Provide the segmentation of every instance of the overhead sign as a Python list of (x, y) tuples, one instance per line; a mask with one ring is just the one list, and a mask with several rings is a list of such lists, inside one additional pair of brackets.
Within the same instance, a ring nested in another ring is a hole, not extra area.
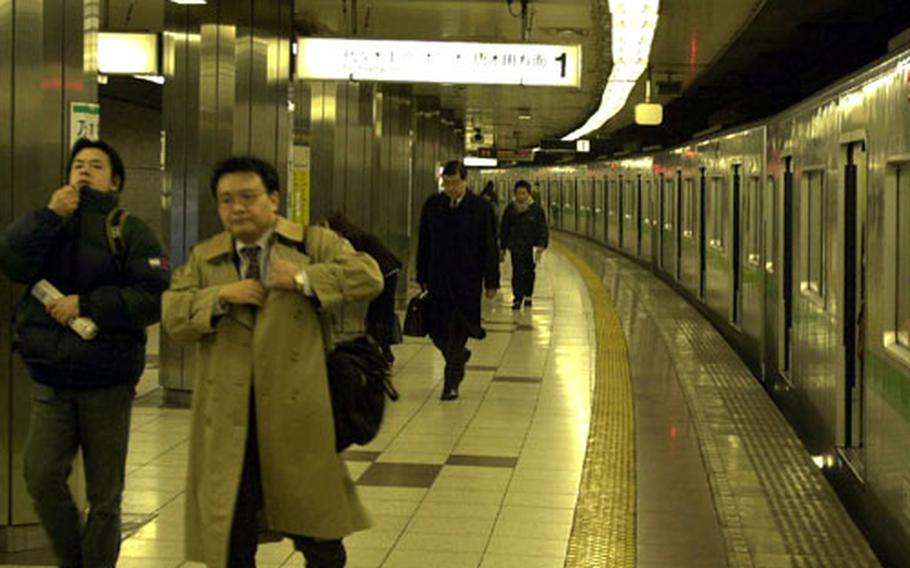
[(97, 55), (99, 72), (105, 74), (128, 74), (155, 75), (159, 74), (159, 46), (158, 35), (151, 33), (125, 33), (99, 32), (98, 37), (98, 47)]
[(495, 84), (573, 87), (580, 86), (581, 64), (581, 45), (562, 45), (376, 40), (357, 40), (330, 38), (300, 38), (297, 60), (297, 75), (303, 79), (318, 79), (380, 81), (414, 83)]
[(498, 149), (497, 154), (497, 158), (501, 161), (534, 162), (534, 154), (531, 149)]
[(586, 139), (577, 139), (576, 142), (576, 152), (583, 153), (590, 152), (590, 140)]

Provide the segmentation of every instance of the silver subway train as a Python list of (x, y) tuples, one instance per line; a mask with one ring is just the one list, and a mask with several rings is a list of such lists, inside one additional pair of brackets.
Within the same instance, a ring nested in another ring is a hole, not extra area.
[(884, 558), (910, 566), (910, 109), (910, 50), (875, 64), (779, 114), (754, 124), (698, 139), (684, 146), (623, 159), (569, 165), (481, 170), (479, 186), (491, 179), (506, 200), (516, 179), (528, 179), (539, 194), (552, 228), (579, 235), (638, 260), (672, 285), (702, 311), (729, 340), (784, 411)]

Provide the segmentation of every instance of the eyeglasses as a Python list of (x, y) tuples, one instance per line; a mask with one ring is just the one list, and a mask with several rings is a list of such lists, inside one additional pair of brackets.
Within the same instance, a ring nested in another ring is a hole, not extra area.
[(247, 207), (253, 204), (260, 196), (265, 195), (265, 192), (256, 192), (250, 191), (248, 192), (241, 192), (236, 194), (222, 194), (217, 197), (218, 206), (224, 208), (230, 208), (237, 204)]

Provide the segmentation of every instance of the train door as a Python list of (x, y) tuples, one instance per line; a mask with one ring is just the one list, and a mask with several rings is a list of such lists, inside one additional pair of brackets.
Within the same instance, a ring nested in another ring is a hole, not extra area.
[(780, 342), (778, 368), (789, 381), (789, 374), (791, 369), (793, 333), (793, 210), (794, 184), (793, 161), (792, 156), (787, 156), (784, 165), (782, 199), (783, 203), (782, 242), (782, 259), (783, 263), (782, 286), (782, 300), (783, 317), (779, 319), (782, 328), (778, 334)]
[(588, 181), (585, 177), (576, 182), (577, 190), (577, 208), (578, 216), (577, 225), (577, 230), (579, 234), (586, 237), (590, 237), (590, 230), (589, 226), (590, 220), (590, 197)]
[(666, 238), (664, 232), (667, 220), (666, 180), (664, 174), (660, 173), (657, 179), (658, 196), (658, 237), (659, 241), (656, 259), (657, 265), (660, 270), (666, 271)]
[(652, 218), (654, 217), (654, 211), (652, 193), (652, 182), (650, 174), (643, 176), (641, 181), (642, 193), (642, 201), (643, 207), (640, 216), (642, 220), (641, 225), (641, 235), (640, 239), (642, 256), (649, 260), (653, 258), (652, 244), (654, 239), (653, 234)]
[[(733, 271), (732, 276), (733, 284), (731, 321), (737, 325), (741, 324), (742, 316), (742, 256), (741, 195), (741, 165), (733, 165), (733, 210), (732, 255)], [(753, 205), (750, 200), (745, 200), (746, 207), (750, 209)]]
[(609, 239), (610, 244), (616, 247), (620, 247), (621, 237), (621, 227), (620, 218), (621, 214), (620, 207), (621, 198), (620, 185), (620, 177), (613, 177), (609, 179), (607, 201), (608, 205), (607, 220)]
[(563, 230), (573, 233), (576, 233), (576, 202), (575, 179), (564, 179), (562, 185), (562, 196), (563, 201), (562, 205), (563, 213)]
[(844, 160), (844, 248), (843, 252), (844, 264), (843, 281), (844, 305), (843, 316), (844, 376), (845, 418), (844, 442), (847, 456), (853, 466), (862, 474), (864, 461), (862, 451), (864, 439), (864, 373), (866, 304), (866, 234), (867, 174), (867, 158), (865, 142), (860, 140), (848, 143), (843, 146), (842, 156)]
[(642, 257), (642, 252), (643, 210), (642, 206), (645, 201), (643, 194), (643, 182), (641, 174), (636, 176), (635, 191), (636, 210), (635, 215), (636, 237), (635, 252), (637, 256)]
[(675, 191), (671, 191), (671, 196), (673, 199), (673, 213), (675, 217), (675, 230), (673, 231), (674, 253), (674, 273), (676, 281), (681, 279), (683, 223), (682, 195), (683, 191), (683, 182), (681, 170), (677, 170), (675, 177)]
[(603, 178), (596, 178), (594, 182), (594, 238), (600, 242), (607, 242), (605, 218), (605, 184)]
[(561, 201), (560, 181), (551, 177), (548, 181), (550, 198), (550, 213), (551, 225), (556, 228), (562, 228)]
[(698, 268), (699, 282), (698, 289), (700, 298), (704, 299), (706, 294), (706, 278), (707, 236), (706, 199), (707, 187), (706, 169), (701, 166), (698, 188), (697, 200), (699, 205), (698, 210), (698, 217), (696, 221), (698, 225)]

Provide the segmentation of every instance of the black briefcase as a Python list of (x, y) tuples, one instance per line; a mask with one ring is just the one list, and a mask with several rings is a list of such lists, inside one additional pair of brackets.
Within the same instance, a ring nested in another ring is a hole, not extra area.
[(422, 291), (411, 299), (408, 304), (403, 329), (403, 334), (407, 336), (418, 337), (424, 337), (429, 333), (428, 324), (429, 298), (427, 291)]

